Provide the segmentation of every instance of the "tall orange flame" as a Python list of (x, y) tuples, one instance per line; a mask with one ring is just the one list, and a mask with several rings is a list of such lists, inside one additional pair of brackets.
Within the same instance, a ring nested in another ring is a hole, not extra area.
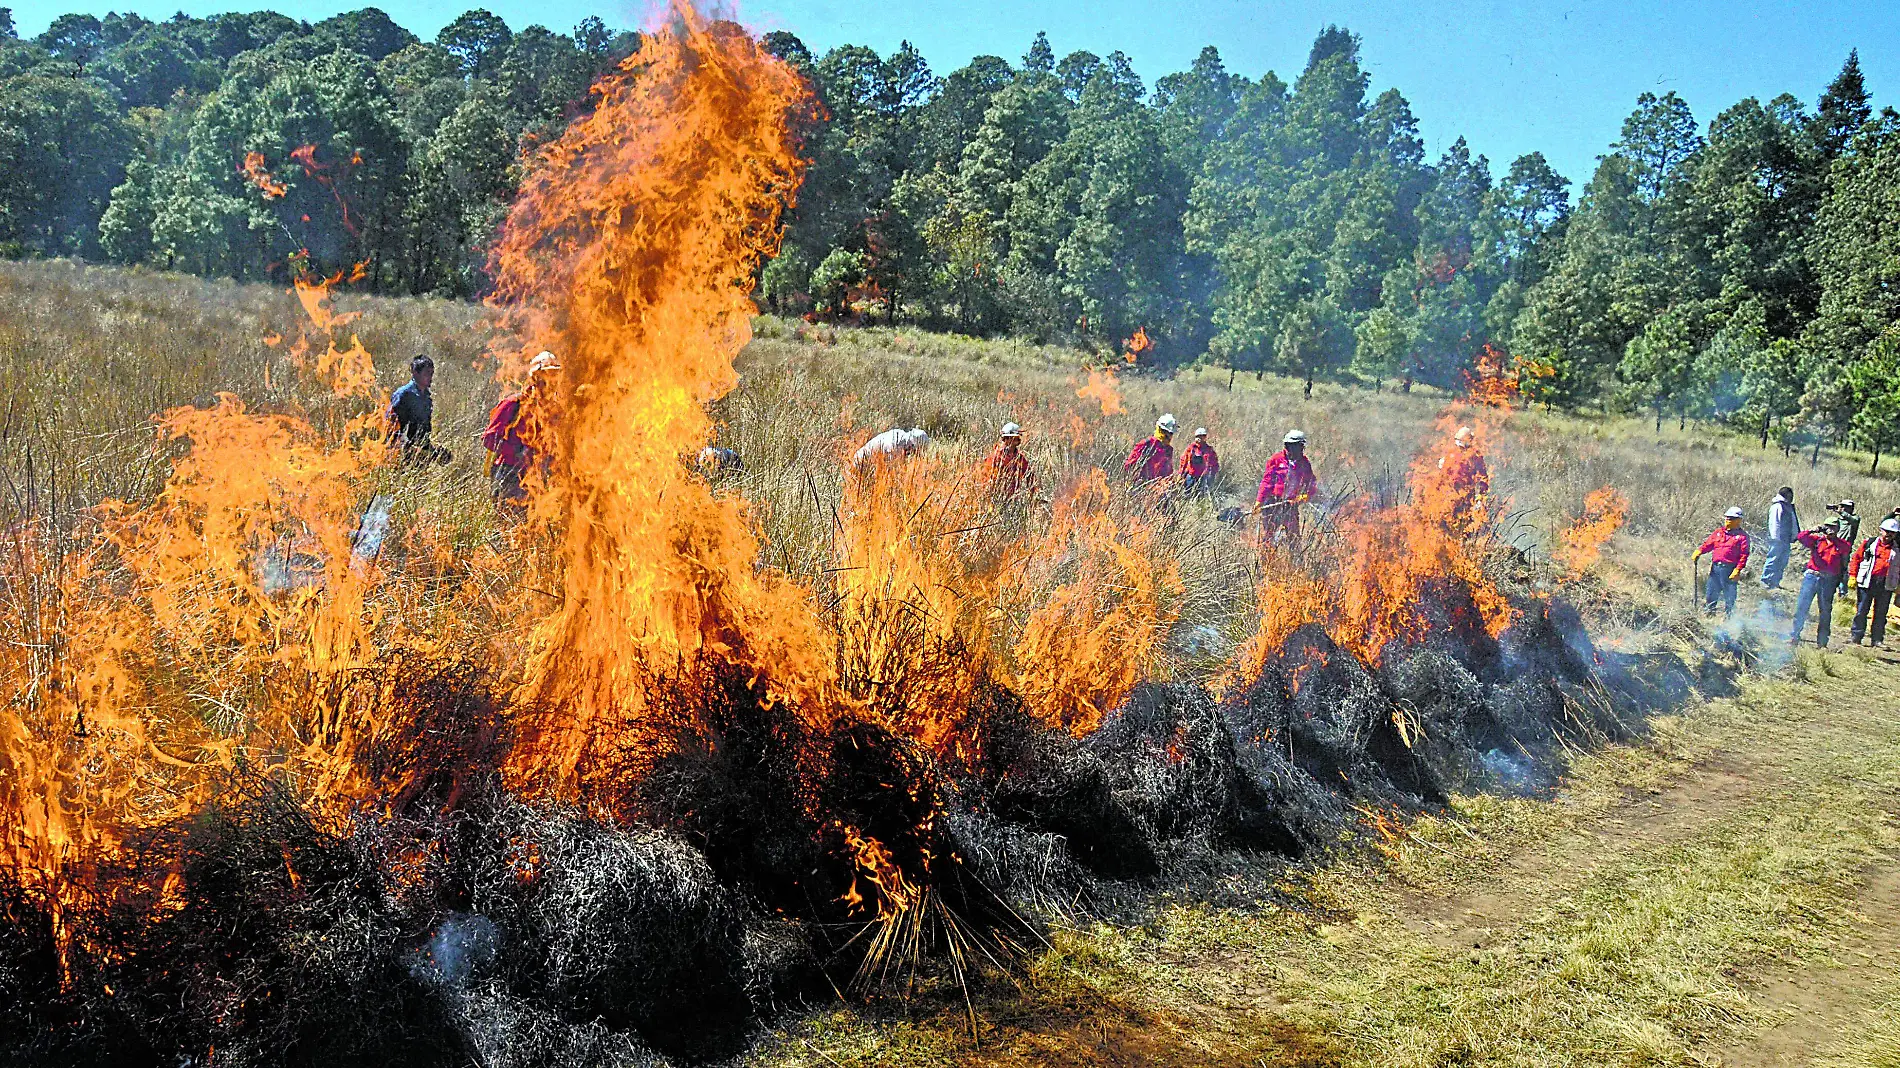
[[(1256, 631), (1242, 647), (1218, 687), (1229, 692), (1253, 683), (1298, 628), (1319, 624), (1334, 641), (1366, 664), (1379, 664), (1390, 646), (1415, 644), (1442, 628), (1499, 636), (1517, 614), (1485, 568), (1484, 541), (1489, 506), (1438, 450), (1425, 450), (1410, 465), (1407, 499), (1389, 508), (1353, 504), (1328, 517), (1329, 528), (1309, 533), (1306, 555), (1299, 561), (1280, 560), (1266, 569), (1256, 591), (1261, 617)], [(1440, 419), (1440, 431), (1447, 442), (1461, 412), (1455, 409)], [(1473, 448), (1482, 448), (1481, 431)]]
[(502, 355), (516, 369), (522, 355), (544, 348), (558, 353), (564, 367), (551, 391), (551, 420), (558, 430), (533, 517), (558, 529), (560, 605), (535, 631), (522, 699), (543, 711), (513, 758), (516, 780), (536, 788), (569, 789), (588, 741), (641, 717), (646, 680), (705, 655), (751, 670), (766, 692), (818, 709), (831, 682), (829, 648), (802, 591), (756, 567), (757, 539), (743, 503), (714, 494), (681, 463), (711, 438), (705, 405), (735, 386), (732, 360), (750, 337), (750, 279), (776, 243), (777, 224), (802, 172), (789, 119), (812, 105), (804, 80), (735, 25), (712, 22), (682, 3), (599, 90), (599, 106), (541, 152), (503, 228), (493, 256), (497, 304), (525, 348)]

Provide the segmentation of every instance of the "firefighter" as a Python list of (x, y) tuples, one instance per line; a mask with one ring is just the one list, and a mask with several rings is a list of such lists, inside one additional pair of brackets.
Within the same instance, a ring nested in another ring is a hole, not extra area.
[[(1828, 510), (1837, 513), (1842, 535), (1848, 542), (1851, 547), (1858, 544), (1861, 527), (1861, 518), (1857, 513), (1857, 503), (1851, 499), (1843, 499), (1838, 504), (1828, 506)], [(1851, 570), (1843, 566), (1836, 596), (1845, 596), (1851, 587)]]
[(1289, 540), (1296, 542), (1300, 534), (1299, 505), (1309, 500), (1317, 490), (1317, 482), (1311, 465), (1304, 453), (1307, 437), (1303, 431), (1294, 428), (1284, 436), (1282, 449), (1267, 462), (1256, 500), (1256, 510), (1262, 517), (1262, 540), (1269, 543), (1275, 531), (1284, 531)]
[(1184, 451), (1179, 471), (1183, 487), (1187, 493), (1210, 493), (1219, 472), (1220, 462), (1217, 451), (1207, 442), (1208, 430), (1204, 426), (1195, 429), (1193, 439)]
[(1768, 510), (1768, 526), (1760, 584), (1764, 589), (1779, 590), (1791, 553), (1792, 546), (1800, 529), (1798, 517), (1794, 504), (1794, 490), (1784, 486), (1779, 489)]
[(861, 472), (869, 472), (877, 466), (891, 463), (920, 451), (930, 443), (929, 435), (920, 428), (905, 429), (892, 428), (873, 437), (854, 454), (852, 462), (854, 468)]
[(1020, 425), (1010, 421), (1002, 427), (998, 443), (986, 461), (985, 475), (991, 492), (998, 501), (1008, 502), (1017, 499), (1019, 495), (1034, 495), (1034, 479), (1026, 456), (1021, 450), (1022, 435)]
[(1445, 486), (1450, 492), (1450, 521), (1455, 530), (1464, 531), (1472, 526), (1474, 518), (1481, 524), (1484, 517), (1482, 506), (1490, 491), (1488, 466), (1482, 453), (1475, 448), (1475, 432), (1471, 426), (1461, 426), (1454, 435), (1452, 452), (1440, 457), (1438, 464)]
[(709, 445), (702, 448), (696, 459), (696, 465), (702, 474), (710, 480), (729, 474), (743, 473), (744, 467), (742, 459), (737, 451), (727, 447)]
[(1890, 516), (1881, 521), (1879, 533), (1868, 539), (1856, 549), (1850, 567), (1853, 584), (1857, 591), (1857, 604), (1851, 630), (1851, 643), (1858, 645), (1864, 641), (1876, 648), (1889, 649), (1885, 636), (1887, 618), (1895, 590), (1900, 588), (1900, 516)]
[(1708, 536), (1692, 556), (1692, 567), (1698, 567), (1702, 555), (1712, 556), (1711, 569), (1705, 584), (1705, 613), (1712, 614), (1720, 607), (1726, 616), (1733, 614), (1737, 596), (1737, 582), (1748, 561), (1751, 540), (1740, 524), (1745, 514), (1740, 507), (1731, 507), (1725, 514), (1723, 524)]
[(492, 411), (488, 425), (480, 439), (489, 453), (487, 468), (493, 495), (500, 504), (519, 506), (527, 496), (522, 480), (530, 467), (539, 464), (544, 470), (549, 459), (541, 447), (539, 419), (541, 403), (553, 373), (562, 368), (553, 352), (542, 351), (530, 362), (527, 382), (523, 389), (502, 399)]
[(1157, 420), (1153, 434), (1136, 445), (1131, 451), (1124, 464), (1124, 470), (1138, 486), (1169, 477), (1174, 470), (1172, 438), (1179, 425), (1173, 414), (1165, 414)]
[(1812, 530), (1799, 533), (1795, 539), (1810, 551), (1810, 556), (1797, 597), (1796, 609), (1789, 639), (1790, 644), (1798, 644), (1811, 607), (1817, 608), (1816, 645), (1823, 649), (1827, 647), (1830, 634), (1833, 603), (1853, 544), (1845, 535), (1847, 524), (1837, 516), (1820, 524)]

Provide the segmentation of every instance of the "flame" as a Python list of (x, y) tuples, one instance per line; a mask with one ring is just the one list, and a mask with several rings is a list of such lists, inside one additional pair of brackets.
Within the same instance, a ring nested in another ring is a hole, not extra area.
[(848, 823), (834, 820), (833, 827), (843, 838), (854, 859), (856, 874), (851, 885), (841, 899), (855, 912), (863, 909), (868, 898), (860, 888), (860, 881), (867, 883), (878, 919), (887, 921), (916, 907), (923, 895), (896, 863), (893, 853), (881, 842)]
[[(292, 790), (317, 819), (343, 820), (352, 810), (397, 796), (405, 786), (387, 777), (401, 761), (367, 759), (413, 749), (417, 740), (382, 710), (392, 697), (391, 666), (404, 650), (426, 655), (465, 642), (502, 607), (481, 583), (451, 583), (418, 552), (407, 583), (392, 582), (356, 550), (355, 538), (374, 474), (385, 460), (371, 357), (355, 336), (340, 350), (333, 333), (355, 320), (329, 303), (337, 278), (299, 281), (293, 291), (309, 320), (290, 349), (306, 370), (329, 399), (313, 410), (254, 411), (235, 395), (222, 392), (210, 407), (180, 407), (155, 417), (157, 444), (173, 460), (163, 490), (148, 503), (109, 501), (94, 509), (94, 524), (49, 565), (25, 527), (6, 582), (30, 582), (45, 613), (34, 628), (48, 639), (23, 659), (10, 643), (0, 643), (7, 697), (0, 718), (0, 860), (49, 901), (63, 959), (77, 935), (65, 918), (72, 909), (133, 888), (101, 883), (97, 877), (141, 830), (175, 824), (210, 801), (233, 772), (264, 773)], [(156, 880), (155, 908), (178, 906), (178, 880), (162, 868), (133, 880)], [(426, 545), (432, 525), (420, 515), (405, 538)]]
[(1081, 399), (1096, 402), (1100, 407), (1102, 419), (1127, 412), (1117, 377), (1112, 369), (1090, 368), (1087, 372), (1087, 382), (1076, 390), (1076, 396)]
[(1051, 525), (1030, 552), (1024, 592), (1035, 599), (1014, 649), (1019, 691), (1043, 723), (1081, 736), (1093, 731), (1149, 672), (1173, 622), (1184, 588), (1178, 563), (1164, 548), (1160, 526), (1150, 513), (1126, 505), (1116, 510), (1106, 474), (1094, 469), (1057, 499)]
[[(348, 348), (338, 349), (337, 334), (359, 319), (361, 312), (337, 313), (333, 305), (333, 289), (345, 276), (340, 272), (327, 278), (300, 277), (294, 280), (292, 289), (305, 313), (307, 324), (287, 350), (294, 365), (301, 371), (316, 376), (337, 398), (368, 397), (377, 389), (372, 358), (354, 332), (349, 333)], [(359, 263), (350, 275), (352, 280), (360, 279), (364, 266)], [(318, 343), (323, 349), (312, 360), (311, 352)]]
[[(1215, 688), (1230, 693), (1255, 683), (1297, 630), (1317, 624), (1339, 646), (1367, 665), (1377, 665), (1393, 645), (1413, 645), (1442, 630), (1499, 637), (1516, 617), (1516, 611), (1486, 571), (1484, 555), (1487, 502), (1474, 499), (1468, 485), (1449, 475), (1436, 450), (1420, 452), (1408, 471), (1408, 498), (1388, 508), (1349, 504), (1328, 518), (1327, 530), (1308, 532), (1304, 558), (1267, 568), (1255, 592), (1261, 616), (1255, 632), (1241, 648)], [(1462, 413), (1455, 409), (1442, 416), (1438, 425), (1444, 441)]]
[[(300, 165), (307, 176), (331, 194), (337, 205), (341, 224), (350, 235), (359, 236), (359, 228), (352, 214), (347, 200), (338, 186), (339, 179), (347, 178), (349, 171), (363, 163), (360, 151), (354, 151), (350, 159), (339, 168), (317, 160), (318, 145), (304, 144), (291, 152), (290, 157)], [(309, 222), (307, 214), (302, 220)]]
[(1552, 560), (1563, 567), (1567, 576), (1573, 578), (1579, 576), (1600, 559), (1604, 544), (1625, 524), (1630, 502), (1621, 492), (1610, 486), (1603, 486), (1586, 495), (1582, 513), (1571, 526), (1561, 533), (1559, 546), (1552, 552)]
[[(717, 495), (682, 462), (713, 437), (708, 406), (735, 387), (733, 360), (749, 338), (750, 278), (772, 250), (803, 167), (793, 132), (813, 105), (806, 82), (742, 31), (681, 5), (598, 90), (598, 106), (541, 149), (493, 250), (501, 375), (518, 379), (531, 353), (553, 350), (563, 367), (534, 381), (533, 427), (546, 467), (530, 472), (529, 511), (507, 550), (459, 545), (444, 519), (419, 511), (393, 536), (404, 565), (383, 570), (358, 544), (366, 509), (387, 484), (372, 359), (333, 300), (345, 277), (311, 278), (303, 255), (291, 290), (308, 323), (285, 349), (321, 397), (260, 412), (233, 395), (157, 417), (157, 442), (174, 461), (162, 492), (149, 503), (110, 503), (95, 514), (98, 536), (55, 558), (30, 526), (17, 527), (5, 588), (46, 592), (24, 640), (0, 642), (0, 861), (67, 903), (107, 892), (92, 876), (137, 833), (196, 813), (234, 768), (263, 769), (333, 825), (396, 807), (413, 789), (421, 734), (388, 712), (403, 657), (482, 649), (510, 685), (502, 779), (516, 793), (587, 801), (620, 817), (607, 776), (636, 775), (669, 752), (680, 709), (659, 705), (708, 665), (815, 736), (853, 740), (842, 726), (894, 737), (923, 764), (972, 764), (983, 756), (985, 711), (1001, 689), (1047, 729), (1087, 735), (1154, 674), (1187, 595), (1171, 521), (1090, 468), (1059, 478), (1048, 514), (1009, 508), (983, 488), (979, 468), (930, 452), (847, 478), (826, 574), (803, 585), (762, 566), (756, 517), (738, 494)], [(1365, 662), (1448, 629), (1499, 636), (1514, 612), (1485, 571), (1489, 507), (1426, 452), (1410, 466), (1408, 500), (1389, 509), (1358, 505), (1328, 518), (1301, 561), (1269, 569), (1257, 587), (1261, 621), (1229, 670), (1236, 684), (1254, 680), (1296, 629), (1316, 625)], [(825, 755), (794, 751), (802, 816), (851, 876), (841, 900), (884, 921), (925, 912), (932, 893), (934, 779), (880, 783), (905, 801), (907, 827), (876, 813), (816, 812)], [(1104, 418), (1126, 412), (1113, 370), (1094, 368), (1075, 396)], [(422, 879), (431, 861), (426, 845), (391, 859), (395, 884)], [(520, 842), (507, 859), (513, 878), (532, 883), (542, 868), (537, 846)], [(307, 146), (292, 156), (334, 195), (338, 172)], [(182, 881), (159, 871), (157, 900), (176, 903)], [(887, 945), (914, 929), (891, 921), (875, 937)], [(856, 398), (844, 400), (839, 429), (857, 424)], [(76, 936), (55, 909), (63, 946)]]
[(1137, 364), (1141, 355), (1152, 349), (1153, 343), (1146, 332), (1145, 327), (1138, 327), (1133, 336), (1125, 342), (1124, 362), (1131, 365)]
[(744, 502), (714, 494), (679, 461), (711, 440), (706, 404), (734, 388), (733, 358), (750, 338), (749, 282), (757, 265), (775, 249), (778, 220), (802, 172), (790, 120), (812, 106), (804, 80), (732, 24), (709, 22), (683, 4), (597, 90), (599, 105), (538, 155), (494, 249), (495, 303), (521, 345), (499, 354), (510, 371), (541, 348), (559, 353), (564, 368), (549, 386), (550, 423), (558, 427), (531, 519), (559, 532), (554, 574), (561, 604), (534, 631), (521, 701), (538, 710), (511, 758), (511, 781), (530, 791), (572, 792), (583, 752), (643, 720), (646, 683), (655, 673), (707, 657), (751, 672), (769, 700), (795, 699), (803, 709), (829, 707), (832, 653), (803, 590), (756, 566), (758, 540)]
[(267, 167), (265, 156), (259, 151), (249, 151), (245, 156), (239, 168), (240, 172), (259, 189), (267, 200), (285, 197), (288, 190), (286, 186), (271, 175)]
[(1513, 407), (1521, 397), (1520, 386), (1521, 368), (1512, 362), (1504, 351), (1487, 342), (1475, 359), (1473, 369), (1466, 374), (1468, 401), (1477, 405), (1506, 409)]

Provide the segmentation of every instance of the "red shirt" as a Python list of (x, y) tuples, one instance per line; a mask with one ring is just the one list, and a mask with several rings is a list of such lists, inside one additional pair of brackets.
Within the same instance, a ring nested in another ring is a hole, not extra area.
[(1482, 455), (1470, 449), (1461, 449), (1441, 458), (1440, 465), (1451, 488), (1461, 494), (1489, 494), (1489, 482), (1488, 467)]
[(986, 461), (991, 488), (996, 495), (1003, 498), (1013, 497), (1027, 485), (1033, 485), (1026, 456), (1018, 449), (1011, 450), (999, 443)]
[(1836, 536), (1804, 531), (1796, 535), (1797, 542), (1811, 550), (1811, 556), (1807, 569), (1827, 577), (1839, 578), (1852, 545), (1847, 539)]
[(1124, 465), (1125, 472), (1131, 474), (1137, 484), (1169, 476), (1173, 470), (1173, 448), (1171, 444), (1151, 435), (1137, 444), (1131, 451)]
[(1209, 444), (1197, 440), (1190, 443), (1184, 451), (1179, 472), (1184, 476), (1194, 478), (1212, 478), (1219, 470), (1219, 459), (1216, 450)]
[(1893, 564), (1893, 547), (1887, 544), (1884, 537), (1878, 534), (1863, 543), (1854, 553), (1852, 566), (1857, 576), (1870, 550), (1873, 554), (1873, 567), (1868, 581), (1887, 579)]
[(500, 464), (521, 471), (525, 470), (535, 457), (535, 450), (530, 442), (529, 413), (523, 405), (524, 394), (515, 394), (502, 399), (492, 411), (490, 422), (481, 437), (483, 446), (495, 454)]
[(1318, 484), (1309, 460), (1303, 454), (1296, 460), (1290, 459), (1284, 449), (1270, 458), (1266, 466), (1257, 497), (1257, 503), (1263, 504), (1289, 500), (1302, 501), (1312, 496)]
[(1739, 528), (1732, 531), (1720, 526), (1708, 536), (1699, 548), (1700, 553), (1712, 555), (1715, 562), (1734, 564), (1737, 570), (1745, 566), (1749, 556), (1750, 542), (1747, 532)]

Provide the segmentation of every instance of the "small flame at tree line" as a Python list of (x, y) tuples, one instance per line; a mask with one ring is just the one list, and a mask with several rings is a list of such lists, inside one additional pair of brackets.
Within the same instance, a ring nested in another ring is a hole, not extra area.
[(269, 172), (264, 154), (257, 151), (247, 152), (239, 169), (263, 194), (266, 199), (276, 199), (284, 197), (288, 190), (284, 184), (273, 177)]
[(1124, 359), (1126, 363), (1133, 365), (1138, 363), (1142, 355), (1153, 348), (1153, 344), (1144, 327), (1138, 327), (1134, 335), (1126, 341)]
[[(808, 84), (733, 24), (709, 22), (683, 3), (598, 90), (598, 107), (538, 153), (492, 253), (503, 374), (517, 376), (542, 348), (559, 353), (563, 370), (536, 386), (547, 453), (515, 552), (452, 547), (439, 518), (420, 511), (401, 527), (402, 570), (356, 565), (351, 537), (385, 452), (373, 365), (331, 294), (342, 276), (293, 284), (308, 324), (285, 352), (327, 396), (305, 411), (255, 412), (234, 396), (158, 416), (158, 439), (183, 446), (156, 500), (101, 508), (102, 537), (66, 557), (58, 651), (0, 647), (9, 699), (0, 715), (0, 815), (5, 866), (50, 899), (64, 944), (86, 936), (58, 917), (135, 889), (156, 913), (177, 907), (163, 869), (136, 876), (160, 887), (119, 887), (100, 877), (140, 832), (188, 821), (232, 775), (269, 773), (331, 827), (397, 811), (431, 779), (499, 769), (514, 794), (583, 805), (598, 817), (699, 826), (641, 790), (688, 757), (729, 753), (751, 734), (768, 738), (795, 815), (841, 867), (829, 900), (888, 921), (871, 938), (887, 948), (914, 932), (956, 859), (941, 842), (937, 769), (976, 769), (990, 759), (991, 720), (1006, 711), (1057, 737), (1095, 733), (1155, 670), (1186, 593), (1165, 516), (1090, 471), (1055, 489), (1046, 521), (1000, 518), (976, 471), (926, 456), (865, 473), (846, 483), (827, 588), (807, 588), (760, 564), (760, 537), (748, 502), (713, 490), (683, 462), (713, 438), (708, 406), (735, 387), (734, 358), (750, 338), (748, 280), (771, 253), (803, 169), (793, 131), (814, 105)], [(1408, 501), (1388, 509), (1356, 504), (1326, 518), (1304, 562), (1267, 567), (1257, 589), (1261, 622), (1221, 677), (1229, 693), (1252, 686), (1296, 629), (1318, 625), (1348, 654), (1375, 666), (1391, 647), (1444, 633), (1499, 637), (1518, 614), (1484, 569), (1489, 510), (1430, 452), (1411, 465)], [(506, 745), (479, 758), (429, 751), (427, 733), (398, 714), (404, 667), (460, 654), (505, 682)], [(1114, 371), (1095, 367), (1075, 393), (1108, 417), (1126, 411)], [(1480, 406), (1516, 394), (1499, 361), (1472, 389)], [(269, 199), (286, 193), (255, 152), (240, 167)], [(334, 196), (336, 173), (307, 146), (292, 156)], [(1144, 328), (1127, 343), (1130, 363), (1151, 345)]]

